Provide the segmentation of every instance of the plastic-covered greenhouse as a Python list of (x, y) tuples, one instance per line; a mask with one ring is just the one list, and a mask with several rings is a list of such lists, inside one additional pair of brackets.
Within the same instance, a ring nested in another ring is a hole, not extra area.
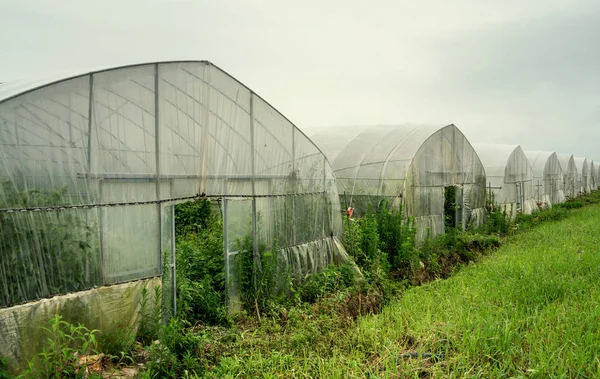
[(534, 187), (534, 197), (537, 202), (550, 206), (554, 204), (565, 202), (565, 195), (563, 189), (563, 173), (561, 165), (555, 152), (543, 151), (524, 151), (532, 167)]
[(566, 198), (573, 198), (578, 195), (577, 186), (577, 168), (572, 154), (557, 154), (561, 166), (563, 174), (563, 187)]
[(488, 189), (488, 194), (493, 195), (495, 204), (504, 207), (508, 210), (512, 209), (513, 213), (523, 213), (528, 214), (538, 209), (534, 196), (533, 179), (533, 173), (529, 162), (521, 147), (517, 145), (493, 144), (472, 144), (485, 168), (486, 178)]
[(160, 285), (164, 266), (174, 288), (174, 204), (206, 197), (220, 200), (224, 227), (224, 251), (231, 301), (235, 301), (235, 270), (232, 262), (242, 237), (252, 236), (252, 251), (255, 261), (263, 248), (275, 244), (280, 247), (280, 263), (299, 275), (314, 272), (325, 265), (343, 260), (346, 254), (337, 237), (342, 231), (339, 200), (332, 171), (324, 154), (296, 127), (260, 97), (212, 63), (201, 61), (151, 63), (103, 70), (27, 83), (6, 83), (0, 86), (0, 181), (0, 224), (0, 354), (11, 357), (29, 356), (40, 347), (39, 326), (60, 310), (71, 322), (80, 321), (93, 328), (106, 329), (116, 320), (132, 324), (136, 321), (142, 289)]
[(589, 171), (590, 175), (590, 189), (593, 191), (598, 189), (598, 173), (597, 168), (593, 159), (590, 163), (590, 167)]
[(452, 226), (476, 225), (485, 220), (485, 171), (478, 156), (465, 136), (455, 125), (432, 126), (400, 125), (395, 126), (345, 127), (322, 128), (307, 132), (311, 138), (327, 155), (332, 166), (343, 203), (356, 208), (357, 212), (364, 212), (369, 205), (376, 206), (383, 199), (390, 199), (389, 203), (396, 205), (403, 204), (404, 214), (415, 218), (419, 238), (423, 238), (429, 230), (432, 236), (444, 232), (446, 219), (450, 219)]
[(578, 192), (582, 193), (586, 193), (590, 192), (590, 174), (589, 170), (590, 170), (588, 162), (586, 158), (580, 157), (573, 157), (577, 170), (577, 175), (576, 188)]

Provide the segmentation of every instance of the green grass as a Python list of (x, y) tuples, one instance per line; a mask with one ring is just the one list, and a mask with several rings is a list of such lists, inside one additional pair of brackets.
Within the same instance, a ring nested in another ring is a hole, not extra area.
[[(331, 311), (340, 300), (326, 298), (306, 309), (285, 311), (262, 325), (237, 334), (225, 349), (219, 349), (219, 358), (204, 376), (209, 377), (393, 377), (504, 378), (508, 377), (561, 378), (600, 378), (600, 205), (593, 205), (572, 211), (561, 221), (549, 221), (509, 238), (494, 254), (462, 269), (450, 279), (437, 281), (406, 291), (401, 298), (388, 304), (381, 313), (352, 320), (340, 318), (338, 312)], [(444, 354), (438, 362), (419, 358), (402, 359), (401, 355), (407, 352)]]

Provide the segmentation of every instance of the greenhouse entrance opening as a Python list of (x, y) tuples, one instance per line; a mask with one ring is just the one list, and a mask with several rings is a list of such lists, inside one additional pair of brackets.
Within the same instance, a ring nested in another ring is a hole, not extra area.
[(200, 199), (175, 205), (174, 223), (175, 237), (175, 253), (176, 280), (173, 284), (176, 288), (176, 301), (175, 305), (177, 316), (187, 320), (200, 321), (207, 324), (220, 324), (225, 320), (226, 312), (227, 287), (226, 282), (226, 264), (223, 252), (224, 242), (224, 232), (221, 201), (204, 199)]
[(456, 186), (444, 186), (444, 229), (447, 230), (454, 228), (458, 228), (462, 226), (462, 218), (463, 194), (462, 187)]

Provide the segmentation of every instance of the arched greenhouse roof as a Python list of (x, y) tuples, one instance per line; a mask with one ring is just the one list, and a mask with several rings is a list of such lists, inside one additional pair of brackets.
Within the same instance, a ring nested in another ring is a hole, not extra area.
[(527, 158), (522, 149), (519, 145), (501, 144), (490, 144), (472, 143), (485, 169), (487, 179), (494, 177), (502, 178), (502, 182), (511, 183), (532, 180), (531, 166)]
[[(254, 92), (221, 69), (207, 61), (169, 61), (146, 63), (96, 70), (52, 75), (43, 79), (2, 83), (0, 87), (0, 122), (3, 126), (0, 136), (1, 155), (5, 168), (0, 171), (0, 177), (11, 178), (18, 172), (29, 178), (35, 177), (54, 180), (58, 177), (72, 182), (78, 176), (151, 175), (203, 177), (200, 188), (176, 189), (177, 196), (201, 192), (221, 193), (227, 189), (211, 182), (210, 178), (253, 175), (257, 178), (295, 174), (305, 186), (309, 186), (306, 175), (323, 178), (328, 176), (329, 166), (319, 148), (285, 117)], [(240, 194), (241, 186), (233, 186), (227, 194)], [(210, 103), (208, 113), (204, 103)], [(200, 143), (210, 138), (210, 144)], [(159, 95), (155, 99), (155, 86)], [(198, 158), (203, 158), (203, 168)]]
[(574, 156), (571, 154), (559, 153), (561, 154), (557, 154), (557, 156), (561, 165), (562, 170), (564, 175), (569, 174), (576, 174), (577, 172), (577, 168), (574, 160)]
[[(345, 191), (370, 195), (386, 195), (397, 196), (402, 192), (408, 171), (418, 152), (422, 152), (428, 161), (429, 166), (438, 166), (444, 163), (443, 157), (446, 152), (440, 150), (444, 146), (450, 146), (465, 160), (460, 162), (461, 170), (472, 171), (483, 174), (481, 163), (468, 141), (456, 126), (402, 124), (404, 125), (395, 125), (333, 127), (307, 130), (307, 134), (322, 150), (327, 156), (332, 165), (340, 192)], [(441, 174), (439, 166), (436, 172), (428, 176), (421, 175), (414, 177), (416, 186), (431, 180), (441, 182), (464, 182), (464, 178), (452, 178), (447, 174)], [(446, 142), (431, 143), (437, 147), (438, 151), (423, 151), (426, 141), (437, 136)], [(457, 158), (448, 153), (448, 164), (456, 163)], [(446, 129), (454, 133), (440, 133)], [(425, 165), (422, 160), (419, 165)]]
[(513, 209), (520, 212), (531, 213), (537, 206), (534, 201), (533, 180), (533, 172), (531, 166), (527, 157), (519, 145), (499, 144), (479, 144), (475, 143), (473, 146), (479, 157), (485, 169), (488, 188), (494, 195), (494, 200), (498, 205), (513, 206)]
[[(538, 172), (543, 173), (549, 158), (550, 160), (552, 155), (558, 162), (558, 158), (555, 152), (549, 151), (533, 151), (527, 150), (523, 153), (525, 153), (529, 161), (534, 172)], [(559, 165), (559, 167), (562, 172), (562, 167), (561, 169)]]

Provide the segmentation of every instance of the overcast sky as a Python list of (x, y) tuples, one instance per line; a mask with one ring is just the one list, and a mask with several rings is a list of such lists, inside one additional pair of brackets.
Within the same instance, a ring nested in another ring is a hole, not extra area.
[(600, 0), (391, 0), (387, 1), (321, 0), (286, 1), (282, 0), (179, 0), (0, 0), (0, 81), (38, 76), (58, 70), (98, 68), (156, 60), (194, 59), (211, 61), (250, 87), (300, 127), (410, 123), (454, 123), (474, 142), (515, 143), (526, 149), (556, 150), (600, 161)]

